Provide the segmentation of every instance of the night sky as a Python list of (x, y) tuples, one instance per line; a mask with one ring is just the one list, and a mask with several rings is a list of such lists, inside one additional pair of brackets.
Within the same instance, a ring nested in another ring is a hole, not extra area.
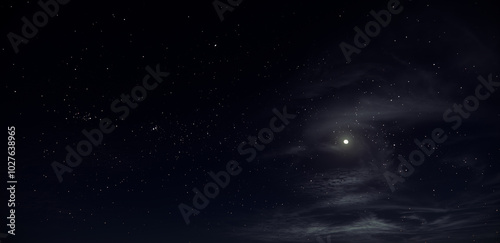
[[(356, 1), (253, 1), (249, 0), (159, 1), (95, 1), (43, 0), (39, 1), (6, 1), (1, 3), (2, 63), (5, 113), (2, 117), (4, 128), (15, 126), (15, 207), (8, 206), (11, 190), (2, 190), (0, 242), (44, 243), (227, 242), (249, 243), (420, 242), (500, 242), (500, 55), (499, 10), (492, 1)], [(1, 181), (6, 189), (10, 186), (7, 161), (3, 164)], [(15, 208), (15, 232), (9, 225), (10, 210)]]

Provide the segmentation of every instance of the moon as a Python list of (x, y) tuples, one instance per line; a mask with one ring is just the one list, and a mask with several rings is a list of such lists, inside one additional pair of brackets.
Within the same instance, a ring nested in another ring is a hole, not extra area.
[(347, 145), (349, 142), (350, 141), (346, 139), (342, 142)]

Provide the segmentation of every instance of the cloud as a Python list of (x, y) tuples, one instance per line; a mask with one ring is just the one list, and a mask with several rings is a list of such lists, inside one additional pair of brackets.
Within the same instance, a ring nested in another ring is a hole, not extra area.
[[(268, 216), (256, 219), (255, 224), (240, 231), (236, 231), (235, 235), (251, 237), (258, 242), (317, 242), (317, 236), (326, 243), (329, 237), (331, 242), (455, 242), (465, 239), (472, 239), (472, 234), (479, 239), (489, 239), (495, 237), (494, 229), (500, 227), (500, 223), (495, 220), (499, 213), (495, 207), (500, 204), (500, 190), (490, 194), (476, 192), (458, 193), (450, 195), (447, 201), (437, 200), (429, 194), (424, 194), (417, 197), (411, 197), (407, 194), (401, 193), (392, 194), (384, 193), (385, 185), (377, 183), (379, 177), (366, 168), (357, 170), (335, 170), (321, 174), (313, 174), (303, 177), (297, 181), (293, 188), (303, 188), (299, 195), (303, 203), (299, 206), (285, 206), (270, 210), (264, 210), (256, 214)], [(498, 178), (493, 178), (494, 183), (498, 182)]]

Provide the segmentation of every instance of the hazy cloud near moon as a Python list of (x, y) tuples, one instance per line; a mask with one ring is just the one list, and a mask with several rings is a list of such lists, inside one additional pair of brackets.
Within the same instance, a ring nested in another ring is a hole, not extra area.
[[(302, 191), (305, 197), (309, 199), (305, 205), (295, 206), (283, 206), (276, 209), (260, 212), (264, 215), (269, 215), (264, 222), (251, 226), (246, 230), (235, 234), (251, 236), (257, 241), (268, 242), (276, 241), (283, 242), (306, 242), (316, 242), (316, 236), (321, 236), (326, 242), (326, 237), (330, 236), (332, 242), (392, 242), (396, 240), (403, 242), (436, 241), (448, 239), (465, 239), (471, 236), (467, 231), (460, 232), (461, 228), (478, 232), (486, 221), (495, 224), (493, 214), (488, 212), (496, 210), (493, 205), (498, 205), (500, 192), (489, 195), (474, 193), (469, 194), (461, 193), (443, 202), (438, 202), (428, 195), (410, 199), (407, 195), (387, 194), (378, 192), (379, 187), (384, 186), (374, 182), (378, 178), (369, 170), (358, 170), (356, 171), (338, 171), (326, 173), (321, 176), (311, 176), (298, 183), (297, 188), (304, 187)], [(475, 210), (481, 207), (479, 215)], [(267, 232), (262, 229), (273, 229)], [(476, 237), (481, 237), (480, 232)], [(386, 199), (391, 196), (391, 200)]]
[[(477, 75), (465, 72), (463, 66), (471, 62), (484, 65), (481, 69), (497, 66), (498, 60), (475, 35), (468, 26), (449, 23), (460, 23), (452, 16), (446, 16), (446, 22), (435, 22), (435, 33), (428, 33), (428, 29), (415, 28), (415, 34), (422, 32), (422, 42), (447, 27), (449, 37), (443, 37), (443, 48), (464, 49), (451, 59), (457, 59), (444, 64), (436, 59), (436, 65), (422, 66), (414, 60), (433, 52), (429, 48), (428, 53), (412, 50), (416, 47), (402, 44), (400, 50), (391, 50), (383, 55), (378, 63), (363, 63), (361, 59), (347, 66), (322, 65), (298, 76), (293, 97), (298, 104), (313, 104), (299, 135), (301, 140), (275, 149), (273, 158), (284, 160), (293, 156), (306, 160), (310, 158), (336, 165), (336, 169), (332, 168), (301, 176), (291, 188), (297, 188), (304, 203), (300, 205), (284, 205), (271, 210), (264, 210), (259, 213), (266, 216), (261, 222), (235, 234), (251, 236), (257, 241), (268, 242), (315, 242), (318, 235), (326, 242), (328, 235), (332, 242), (428, 242), (450, 241), (455, 242), (470, 241), (473, 232), (478, 239), (493, 239), (495, 232), (486, 229), (500, 228), (500, 224), (495, 220), (500, 202), (500, 190), (493, 192), (480, 191), (483, 187), (499, 185), (500, 176), (482, 174), (487, 163), (480, 161), (472, 161), (464, 166), (463, 157), (474, 158), (474, 153), (461, 150), (455, 155), (449, 151), (446, 157), (433, 159), (432, 163), (472, 171), (476, 176), (467, 181), (467, 188), (478, 189), (462, 192), (445, 191), (446, 185), (455, 183), (438, 179), (434, 181), (420, 179), (418, 188), (413, 188), (407, 183), (399, 193), (388, 193), (386, 182), (380, 173), (385, 163), (389, 167), (395, 163), (393, 155), (397, 151), (392, 146), (390, 135), (405, 136), (399, 131), (405, 131), (443, 125), (442, 113), (465, 97), (470, 87), (461, 87), (464, 82), (475, 87)], [(473, 142), (475, 138), (489, 135), (480, 133), (464, 137), (453, 137), (448, 142), (453, 145), (459, 141)], [(346, 156), (354, 166), (344, 169), (337, 158)], [(415, 136), (411, 135), (402, 144), (410, 147)], [(444, 69), (448, 70), (449, 76), (436, 75)], [(381, 45), (392, 45), (389, 39), (377, 43)], [(432, 188), (438, 188), (440, 197), (435, 196)], [(350, 140), (347, 146), (342, 143), (346, 136)], [(368, 51), (361, 55), (376, 55)], [(454, 40), (453, 35), (464, 40)], [(429, 12), (423, 15), (438, 14)]]

